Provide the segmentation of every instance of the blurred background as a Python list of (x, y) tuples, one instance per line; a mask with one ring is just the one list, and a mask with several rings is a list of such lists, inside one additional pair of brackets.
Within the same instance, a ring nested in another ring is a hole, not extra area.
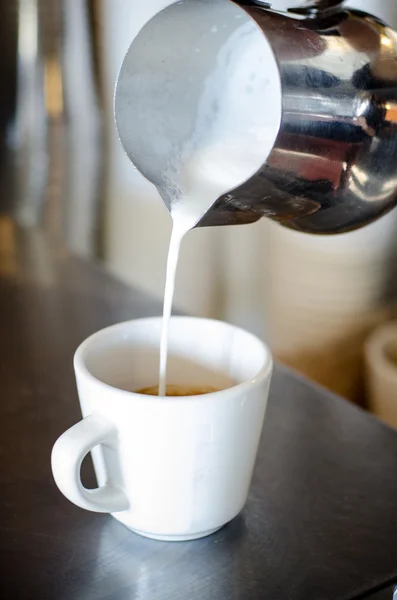
[[(52, 236), (63, 236), (72, 250), (87, 259), (99, 259), (120, 279), (162, 300), (164, 287), (165, 265), (171, 226), (169, 215), (153, 187), (135, 170), (122, 151), (113, 122), (113, 91), (118, 69), (133, 37), (150, 17), (171, 2), (164, 0), (0, 0), (2, 26), (0, 73), (3, 99), (0, 110), (1, 145), (0, 150), (0, 255), (0, 270), (12, 269), (12, 246), (14, 221), (25, 227), (45, 226)], [(264, 220), (253, 225), (195, 230), (185, 240), (178, 274), (175, 307), (192, 314), (220, 318), (242, 326), (264, 337), (278, 359), (361, 406), (368, 404), (385, 419), (397, 426), (397, 410), (391, 403), (379, 410), (375, 396), (381, 392), (383, 398), (397, 398), (397, 375), (370, 375), (370, 394), (366, 393), (364, 351), (371, 332), (394, 317), (397, 300), (397, 215), (395, 211), (359, 232), (323, 238), (296, 233)], [(371, 12), (397, 28), (397, 0), (349, 0), (346, 5)], [(377, 352), (367, 351), (369, 363)]]

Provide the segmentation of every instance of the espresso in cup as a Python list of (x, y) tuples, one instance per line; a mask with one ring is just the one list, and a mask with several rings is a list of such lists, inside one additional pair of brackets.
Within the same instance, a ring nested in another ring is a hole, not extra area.
[[(215, 386), (207, 385), (189, 385), (167, 384), (165, 396), (170, 397), (174, 397), (195, 396), (207, 394), (216, 392), (221, 390)], [(155, 396), (159, 396), (159, 385), (154, 385), (156, 386), (147, 387), (137, 390), (136, 393), (147, 395)]]

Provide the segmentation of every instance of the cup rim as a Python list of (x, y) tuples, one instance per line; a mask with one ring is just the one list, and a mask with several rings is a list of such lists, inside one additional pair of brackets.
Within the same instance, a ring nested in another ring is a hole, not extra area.
[(257, 372), (253, 378), (245, 380), (242, 382), (224, 389), (199, 395), (179, 396), (157, 396), (141, 394), (137, 392), (125, 390), (114, 386), (103, 381), (92, 374), (85, 363), (84, 354), (97, 336), (136, 322), (146, 322), (161, 321), (163, 316), (146, 317), (119, 322), (101, 329), (95, 332), (88, 337), (80, 344), (75, 352), (73, 362), (76, 374), (82, 375), (95, 384), (115, 392), (122, 397), (128, 397), (129, 401), (134, 400), (156, 403), (176, 403), (190, 401), (198, 401), (202, 402), (222, 398), (231, 391), (235, 393), (240, 393), (257, 386), (269, 377), (270, 377), (273, 369), (273, 357), (270, 349), (266, 343), (258, 337), (245, 329), (221, 320), (199, 317), (180, 316), (172, 315), (171, 320), (173, 321), (178, 320), (207, 322), (217, 324), (222, 324), (235, 330), (242, 332), (258, 342), (262, 347), (264, 351), (264, 363), (261, 369)]

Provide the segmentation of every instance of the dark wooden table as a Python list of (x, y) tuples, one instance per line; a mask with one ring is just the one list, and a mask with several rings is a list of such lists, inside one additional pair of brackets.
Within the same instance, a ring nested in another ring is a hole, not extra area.
[(72, 368), (73, 349), (90, 333), (116, 321), (159, 313), (159, 305), (136, 291), (130, 291), (110, 278), (101, 268), (74, 259), (38, 232), (23, 233), (10, 224), (6, 237), (0, 235), (0, 373), (1, 395), (0, 444), (0, 594), (3, 599), (78, 600), (334, 600), (355, 598), (397, 581), (397, 434), (346, 402), (278, 367), (275, 377), (250, 499), (243, 514), (218, 534), (200, 541), (170, 544), (138, 538), (109, 516), (85, 512), (69, 503), (56, 489), (50, 470), (50, 450), (57, 436), (80, 418)]

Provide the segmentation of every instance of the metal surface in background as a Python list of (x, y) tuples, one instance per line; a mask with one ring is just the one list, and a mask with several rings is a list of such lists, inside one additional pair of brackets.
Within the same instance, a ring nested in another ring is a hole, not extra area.
[[(179, 140), (181, 119), (194, 122), (194, 114), (208, 74), (224, 44), (224, 24), (235, 24), (236, 11), (240, 11), (241, 22), (254, 22), (268, 41), (278, 64), (281, 87), (282, 121), (272, 151), (263, 157), (263, 165), (255, 175), (232, 190), (226, 190), (197, 224), (203, 226), (251, 222), (267, 216), (297, 230), (313, 233), (336, 233), (355, 229), (376, 219), (397, 204), (397, 34), (379, 20), (360, 11), (344, 10), (340, 2), (269, 2), (275, 7), (291, 5), (294, 11), (312, 6), (307, 15), (278, 12), (245, 1), (238, 9), (235, 3), (222, 0), (185, 0), (164, 9), (142, 29), (128, 51), (121, 70), (116, 91), (116, 118), (122, 143), (137, 167), (154, 183), (167, 158), (154, 143), (156, 132), (166, 125), (169, 138)], [(211, 30), (222, 32), (211, 36), (211, 46), (194, 53), (203, 37)], [(193, 84), (197, 89), (197, 100), (187, 102), (181, 90), (188, 89), (191, 98)], [(163, 95), (167, 81), (180, 82)], [(268, 101), (273, 103), (279, 91), (275, 88)], [(150, 52), (142, 52), (142, 47), (150, 48)], [(140, 83), (133, 88), (136, 76)]]
[(95, 254), (97, 222), (99, 211), (102, 153), (100, 111), (94, 48), (95, 42), (92, 14), (92, 3), (87, 0), (0, 0), (0, 12), (2, 21), (0, 81), (2, 96), (0, 103), (0, 210), (13, 215), (22, 225), (30, 227), (42, 223), (55, 234), (63, 234), (73, 249), (85, 255)]

